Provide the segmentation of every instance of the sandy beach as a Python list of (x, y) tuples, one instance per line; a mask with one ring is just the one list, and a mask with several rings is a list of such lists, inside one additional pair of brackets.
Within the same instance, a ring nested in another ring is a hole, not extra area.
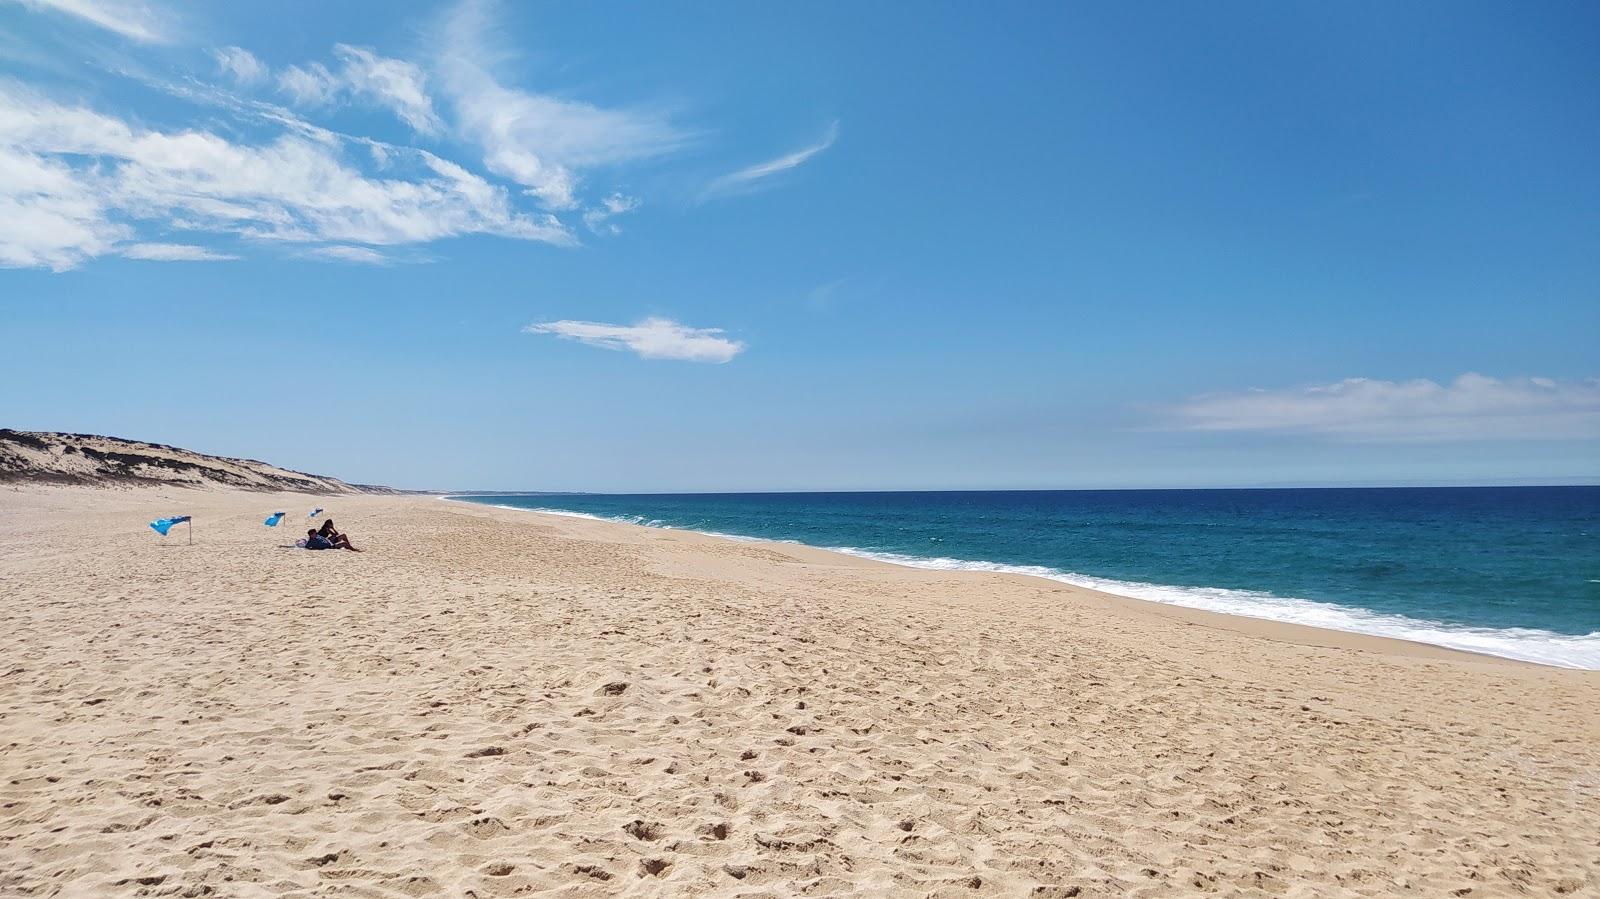
[[(0, 896), (1044, 896), (1600, 896), (1600, 673), (1552, 669), (1392, 641), (1157, 606), (1027, 577), (909, 569), (813, 550), (409, 497), (325, 497), (179, 489), (0, 489)], [(286, 508), (291, 525), (321, 504), (367, 553), (286, 549), (296, 532), (262, 527), (266, 513)], [(144, 522), (171, 513), (195, 515), (194, 536), (155, 537)]]

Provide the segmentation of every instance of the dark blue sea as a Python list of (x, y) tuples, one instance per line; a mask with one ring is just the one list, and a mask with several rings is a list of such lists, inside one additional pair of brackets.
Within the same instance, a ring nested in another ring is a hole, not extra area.
[(456, 497), (480, 503), (750, 538), (795, 542), (917, 567), (1021, 572), (1156, 602), (1404, 639), (1556, 665), (1600, 670), (1600, 487), (1510, 487), (1506, 488), (1429, 488), (588, 495), (516, 494)]

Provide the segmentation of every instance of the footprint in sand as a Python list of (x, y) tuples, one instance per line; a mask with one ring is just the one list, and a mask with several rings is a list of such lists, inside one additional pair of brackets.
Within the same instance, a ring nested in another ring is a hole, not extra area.
[(654, 841), (661, 838), (661, 828), (658, 824), (637, 819), (621, 827), (624, 832), (637, 839), (647, 841)]
[(474, 837), (481, 839), (488, 839), (510, 831), (509, 827), (498, 818), (488, 816), (475, 819), (466, 825), (467, 832)]
[(651, 858), (640, 860), (640, 876), (661, 876), (671, 867), (671, 862), (664, 859)]
[(596, 880), (605, 881), (611, 880), (613, 876), (610, 872), (603, 868), (593, 865), (586, 865), (576, 865), (573, 869), (574, 873), (587, 876)]

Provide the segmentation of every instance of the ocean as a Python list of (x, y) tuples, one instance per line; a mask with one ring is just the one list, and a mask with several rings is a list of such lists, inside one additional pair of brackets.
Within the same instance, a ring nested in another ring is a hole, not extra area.
[(1574, 668), (1600, 669), (1600, 487), (1434, 488), (672, 494), (481, 494), (453, 497), (483, 504), (698, 531), (725, 536), (794, 542), (914, 567), (1023, 573), (1161, 603), (1389, 637)]

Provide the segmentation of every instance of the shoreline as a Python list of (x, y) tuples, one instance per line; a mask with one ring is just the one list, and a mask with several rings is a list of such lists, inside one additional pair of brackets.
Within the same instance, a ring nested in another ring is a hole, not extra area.
[[(1054, 577), (1047, 566), (1016, 566), (978, 560), (930, 559), (908, 556), (897, 557), (840, 547), (824, 547), (793, 541), (697, 530), (662, 524), (644, 524), (573, 511), (554, 509), (533, 509), (474, 501), (463, 497), (485, 494), (440, 494), (434, 498), (462, 505), (656, 531), (669, 532), (764, 546), (778, 551), (795, 548), (910, 570), (999, 576), (1048, 583), (1074, 598), (1086, 594), (1105, 600), (1135, 604), (1132, 608), (1197, 624), (1300, 644), (1332, 646), (1426, 657), (1456, 657), (1561, 670), (1597, 672), (1600, 668), (1576, 663), (1524, 657), (1387, 634), (1305, 623), (1243, 612), (1226, 611), (1116, 592), (1115, 584), (1180, 591), (1216, 588), (1189, 588), (1155, 584), (1146, 585), (1089, 576), (1076, 576), (1115, 585), (1110, 588), (1069, 580), (1070, 572)], [(1360, 608), (1305, 600), (1290, 600), (1383, 619), (1402, 620), (1412, 625), (1437, 628), (1440, 633), (1458, 632), (1464, 635), (1501, 630), (1407, 618)], [(971, 567), (944, 567), (938, 562), (958, 562)], [(1548, 632), (1554, 638), (1573, 636)]]

